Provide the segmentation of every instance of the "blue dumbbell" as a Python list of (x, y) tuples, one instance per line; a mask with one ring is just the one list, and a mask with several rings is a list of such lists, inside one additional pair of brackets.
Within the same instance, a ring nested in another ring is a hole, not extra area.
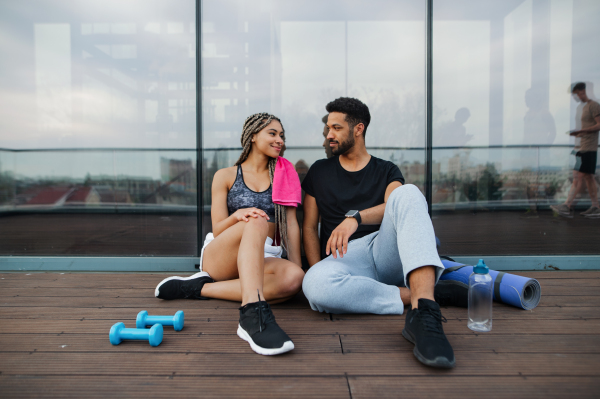
[(144, 328), (150, 325), (153, 325), (157, 323), (166, 326), (174, 326), (174, 331), (181, 331), (183, 327), (184, 323), (184, 312), (180, 310), (176, 312), (174, 316), (149, 316), (146, 310), (139, 312), (137, 316), (136, 323), (136, 328)]
[(125, 328), (124, 323), (120, 322), (112, 326), (109, 335), (109, 337), (111, 344), (116, 345), (120, 344), (124, 340), (148, 340), (151, 346), (158, 346), (162, 342), (163, 334), (163, 326), (160, 324), (155, 324), (149, 329), (141, 329)]

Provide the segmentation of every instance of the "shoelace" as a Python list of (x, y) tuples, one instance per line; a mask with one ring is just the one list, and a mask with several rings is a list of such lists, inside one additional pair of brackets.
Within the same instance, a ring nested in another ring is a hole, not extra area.
[(422, 322), (426, 331), (438, 334), (443, 334), (441, 322), (446, 323), (447, 319), (443, 316), (442, 316), (440, 311), (429, 308), (423, 309), (417, 309), (420, 314)]
[(270, 308), (270, 307), (266, 301), (261, 301), (259, 292), (257, 289), (258, 297), (257, 308), (256, 312), (259, 320), (259, 332), (262, 332), (263, 324), (266, 329), (266, 324), (274, 320), (274, 316)]

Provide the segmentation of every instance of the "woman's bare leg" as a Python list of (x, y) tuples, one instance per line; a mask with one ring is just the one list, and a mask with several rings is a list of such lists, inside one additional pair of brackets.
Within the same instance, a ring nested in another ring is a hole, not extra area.
[[(300, 267), (291, 262), (284, 259), (276, 258), (265, 258), (263, 291), (265, 299), (271, 303), (279, 303), (291, 298), (300, 291), (304, 273)], [(240, 279), (232, 279), (224, 281), (218, 281), (214, 283), (208, 283), (203, 286), (201, 295), (210, 298), (228, 300), (242, 302), (242, 297)]]
[(264, 276), (264, 246), (268, 232), (268, 223), (265, 218), (260, 217), (258, 218), (252, 218), (247, 222), (243, 232), (237, 256), (237, 263), (241, 289), (242, 299), (242, 306), (248, 303), (255, 302), (261, 298), (264, 298), (263, 288)]
[(236, 279), (239, 277), (237, 262), (238, 253), (244, 229), (249, 222), (242, 221), (228, 228), (214, 239), (204, 250), (202, 264), (202, 270), (208, 272), (212, 278), (218, 281)]
[[(202, 296), (211, 298), (238, 301), (244, 304), (258, 300), (257, 288), (262, 298), (272, 303), (284, 301), (292, 297), (300, 290), (304, 273), (300, 267), (286, 260), (277, 258), (270, 258), (264, 259), (264, 244), (267, 233), (264, 225), (260, 227), (259, 218), (246, 222), (241, 222), (231, 227), (221, 234), (205, 248), (202, 268), (217, 282), (205, 284), (202, 290)], [(245, 287), (247, 297), (243, 297)]]

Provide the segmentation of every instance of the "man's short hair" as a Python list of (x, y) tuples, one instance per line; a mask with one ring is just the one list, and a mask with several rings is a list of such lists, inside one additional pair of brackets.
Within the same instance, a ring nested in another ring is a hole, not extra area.
[(363, 138), (366, 132), (371, 119), (370, 113), (368, 107), (358, 99), (345, 97), (341, 97), (327, 104), (326, 109), (329, 113), (333, 112), (337, 112), (345, 114), (345, 121), (348, 122), (350, 130), (353, 131), (354, 127), (360, 123), (364, 123)]
[(322, 117), (322, 122), (325, 124), (327, 124), (328, 118), (328, 114), (326, 114), (326, 115)]
[(573, 83), (571, 92), (573, 93), (576, 91), (585, 90), (586, 88), (586, 84), (583, 82), (579, 82), (574, 84)]

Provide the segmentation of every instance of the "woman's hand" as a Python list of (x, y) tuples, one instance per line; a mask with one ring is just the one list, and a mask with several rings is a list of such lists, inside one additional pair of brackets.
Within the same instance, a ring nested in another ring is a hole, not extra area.
[(239, 209), (231, 215), (235, 217), (237, 221), (243, 221), (247, 222), (249, 221), (248, 217), (255, 217), (253, 218), (263, 217), (267, 219), (268, 220), (270, 219), (266, 213), (262, 210), (257, 208), (252, 207), (254, 208), (247, 208)]

